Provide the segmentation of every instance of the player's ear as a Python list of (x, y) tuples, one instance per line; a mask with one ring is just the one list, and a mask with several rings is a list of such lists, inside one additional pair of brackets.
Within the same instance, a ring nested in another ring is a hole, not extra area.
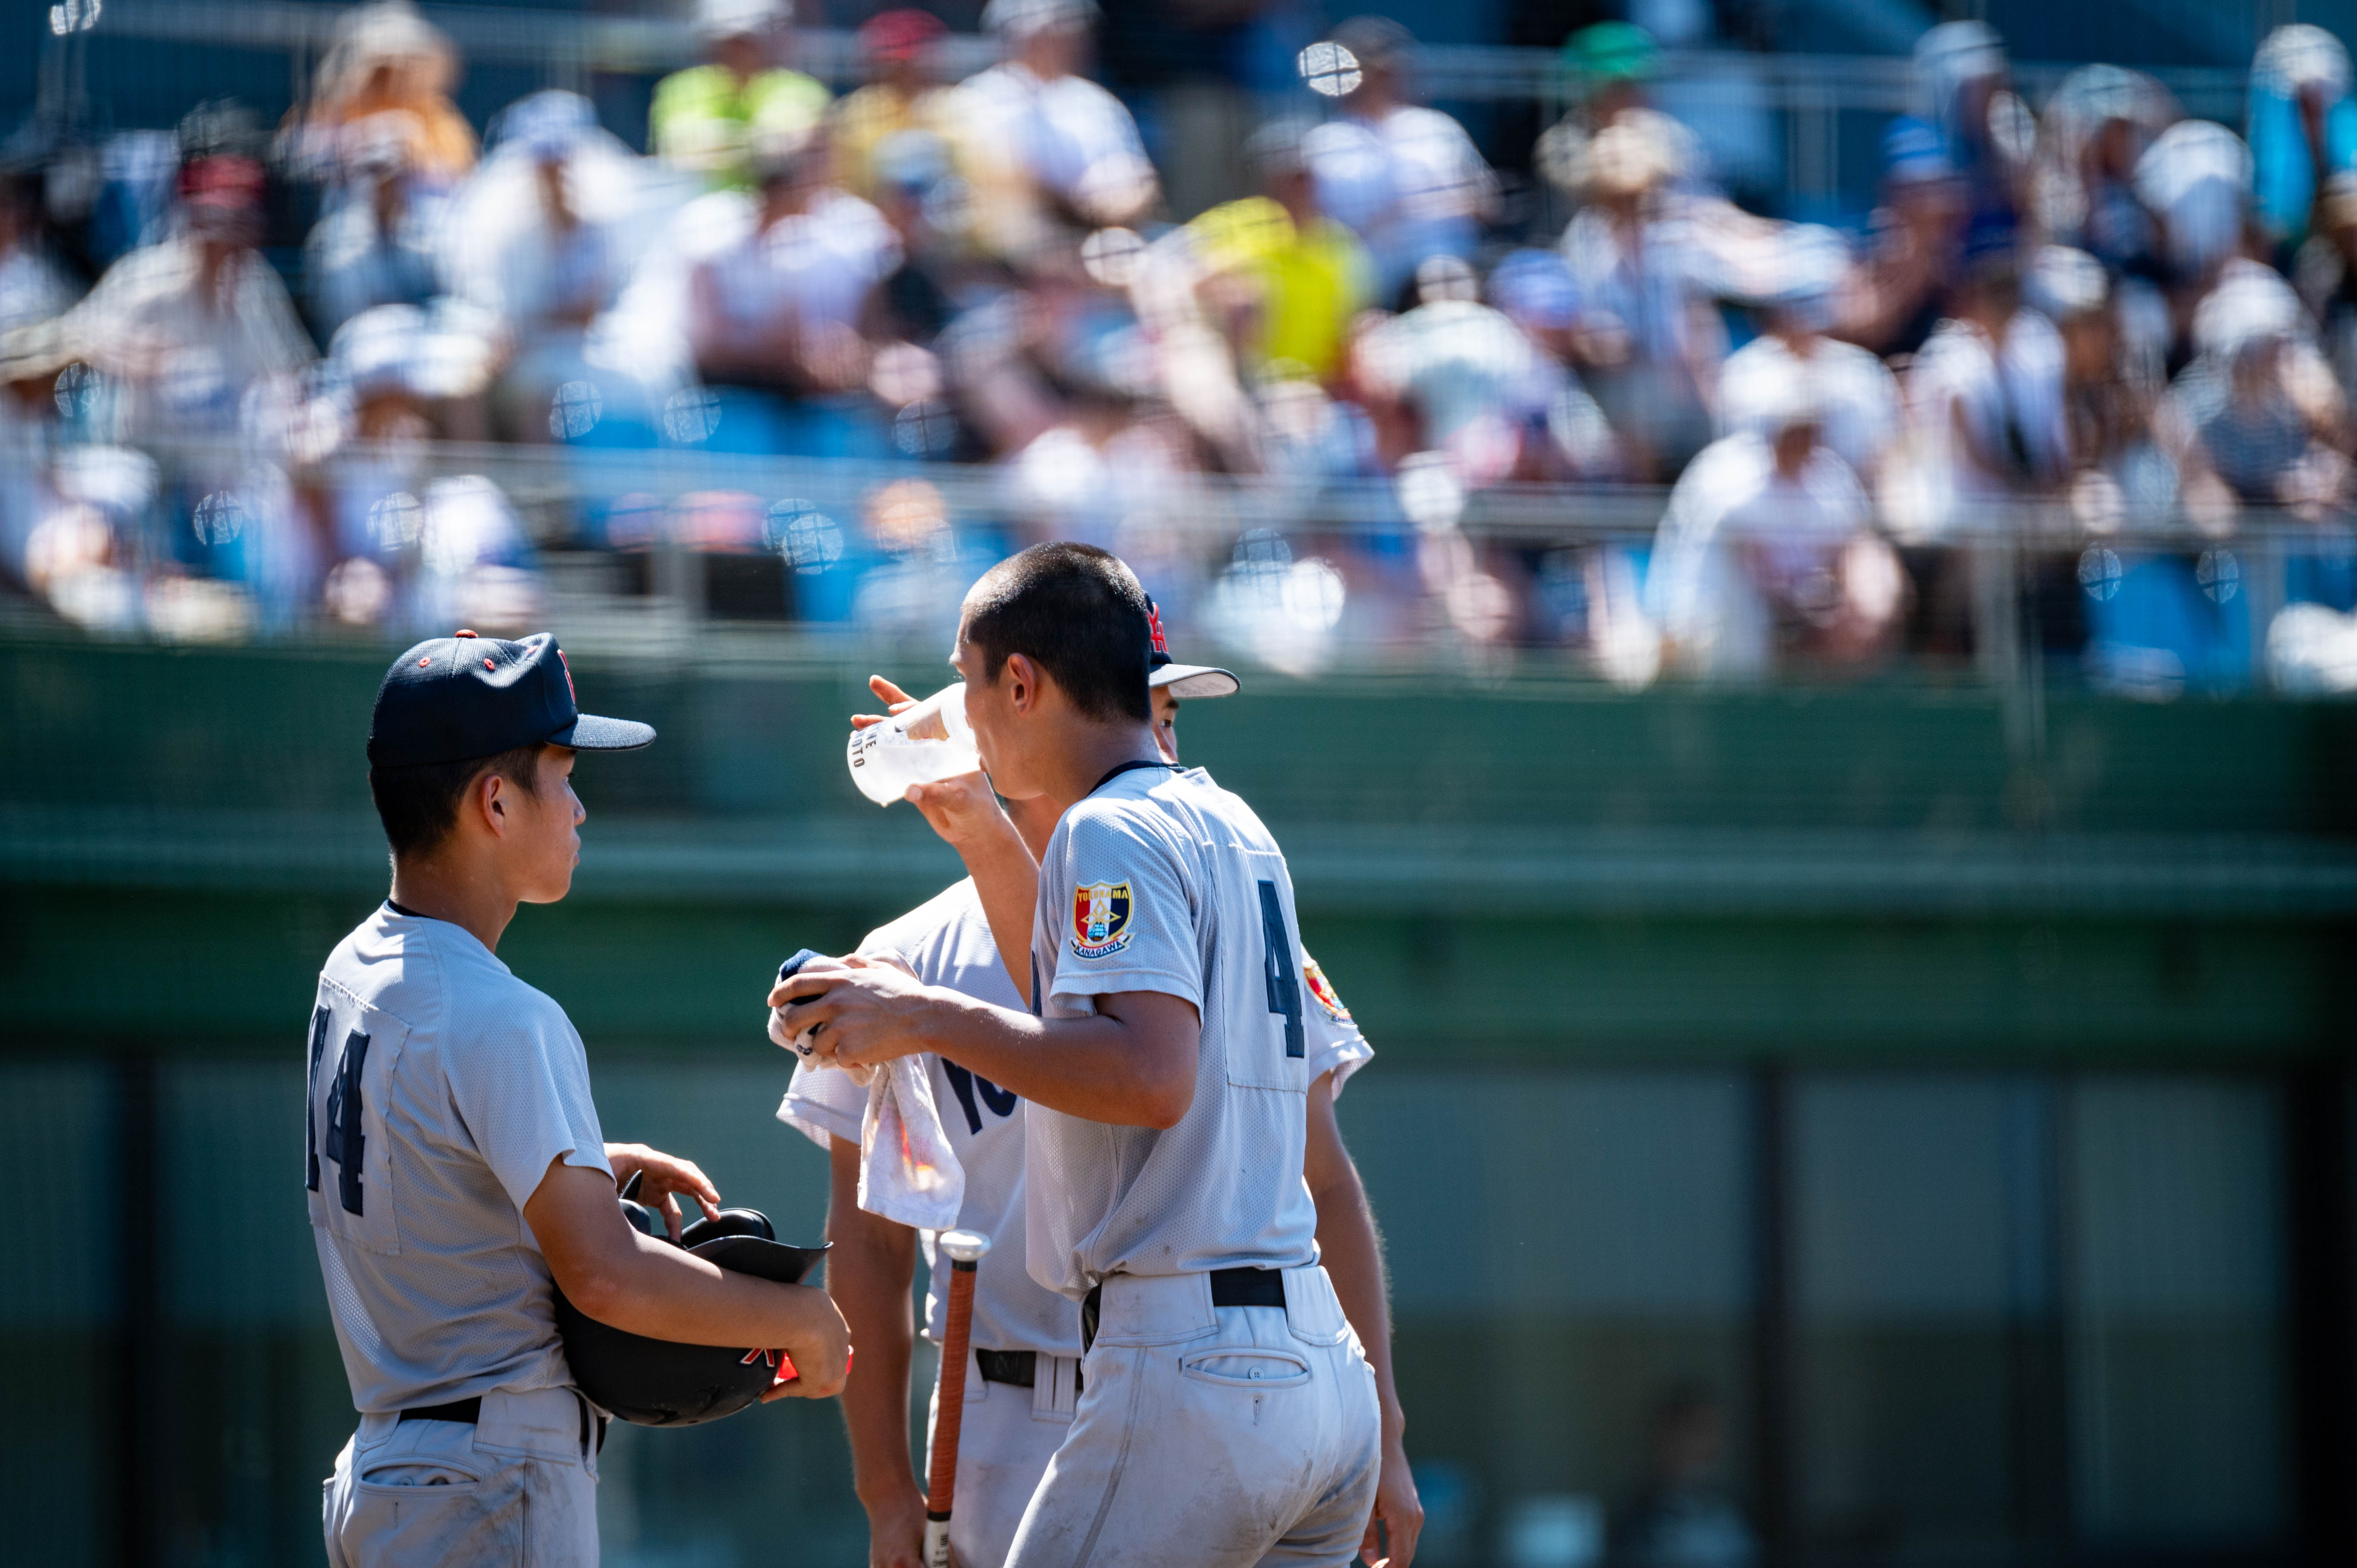
[(505, 798), (510, 783), (495, 768), (479, 777), (469, 792), (468, 806), (479, 813), (485, 826), (496, 835), (503, 836), (507, 820), (507, 803)]
[(1039, 666), (1026, 654), (1010, 653), (1006, 660), (1000, 681), (1006, 685), (1008, 701), (1017, 713), (1028, 713), (1036, 707), (1040, 695), (1042, 673)]

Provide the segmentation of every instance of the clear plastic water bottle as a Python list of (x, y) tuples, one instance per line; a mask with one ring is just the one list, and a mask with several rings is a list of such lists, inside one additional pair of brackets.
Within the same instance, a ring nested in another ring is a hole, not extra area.
[(866, 798), (883, 806), (901, 800), (909, 785), (933, 782), (978, 770), (982, 767), (965, 710), (965, 685), (959, 682), (882, 723), (852, 733), (847, 745), (847, 763), (855, 784)]

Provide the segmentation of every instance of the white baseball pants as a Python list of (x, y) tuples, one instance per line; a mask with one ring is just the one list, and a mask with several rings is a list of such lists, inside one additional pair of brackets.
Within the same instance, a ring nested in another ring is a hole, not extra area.
[[(1017, 1530), (1052, 1457), (1071, 1432), (1075, 1412), (1077, 1359), (1037, 1355), (1034, 1387), (985, 1382), (969, 1353), (950, 1539), (954, 1568), (1005, 1568)], [(933, 1424), (938, 1419), (938, 1383), (928, 1420), (928, 1476)]]
[(1085, 1384), (1068, 1438), (1055, 1455), (1016, 1535), (1008, 1568), (1340, 1568), (1353, 1560), (1374, 1501), (1380, 1466), (1380, 1417), (1373, 1375), (1322, 1267), (1285, 1271), (1286, 1307), (1212, 1307), (1209, 1276), (1112, 1277), (1103, 1283), (1097, 1337), (1082, 1363)]
[(401, 1421), (393, 1413), (364, 1415), (323, 1486), (323, 1529), (329, 1568), (597, 1568), (595, 1435), (584, 1450), (581, 1398), (570, 1388), (517, 1393), (496, 1391), (483, 1395), (479, 1422)]

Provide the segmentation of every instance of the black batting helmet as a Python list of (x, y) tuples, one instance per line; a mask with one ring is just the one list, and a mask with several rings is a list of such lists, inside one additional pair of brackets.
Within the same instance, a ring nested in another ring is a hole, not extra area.
[[(558, 1288), (554, 1294), (555, 1318), (576, 1384), (597, 1406), (622, 1420), (646, 1426), (680, 1426), (717, 1420), (748, 1407), (771, 1387), (778, 1375), (774, 1350), (767, 1348), (736, 1348), (665, 1341), (618, 1329), (581, 1313)], [(702, 1219), (683, 1229), (679, 1245), (721, 1268), (782, 1283), (797, 1283), (827, 1249), (779, 1244), (767, 1217), (751, 1208), (725, 1208), (716, 1219)], [(619, 1199), (627, 1219), (643, 1233), (666, 1240), (665, 1228), (651, 1211), (632, 1199), (639, 1187), (635, 1174)]]

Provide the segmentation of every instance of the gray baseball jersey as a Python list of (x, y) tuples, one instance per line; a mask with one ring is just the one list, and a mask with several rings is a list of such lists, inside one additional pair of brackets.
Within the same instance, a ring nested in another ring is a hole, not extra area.
[[(929, 1052), (922, 1060), (965, 1182), (957, 1224), (991, 1236), (995, 1246), (977, 1267), (971, 1343), (995, 1350), (1029, 1350), (1071, 1358), (1081, 1354), (1078, 1311), (1073, 1303), (1035, 1283), (1025, 1267), (1024, 1125), (1029, 1109), (1017, 1095)], [(975, 886), (967, 878), (864, 939), (859, 952), (897, 956), (923, 982), (1009, 1008), (1025, 1009), (1003, 966)], [(857, 1144), (869, 1092), (840, 1069), (806, 1062), (797, 1066), (778, 1115), (824, 1147), (833, 1134)], [(925, 1334), (938, 1342), (945, 1332), (944, 1275), (936, 1274), (929, 1284)], [(922, 1232), (929, 1270), (933, 1266), (933, 1236)]]
[(553, 1319), (551, 1274), (521, 1212), (554, 1160), (609, 1173), (581, 1040), (555, 1002), (523, 983), (462, 927), (382, 907), (336, 947), (321, 973), (308, 1037), (305, 1171), (308, 1208), (328, 1296), (356, 1408), (372, 1413), (445, 1402), (500, 1389), (525, 1391), (572, 1383)]
[(1239, 1266), (1283, 1269), (1317, 1262), (1316, 1212), (1304, 1178), (1307, 1088), (1312, 1078), (1307, 1011), (1317, 1007), (1300, 972), (1293, 890), (1282, 852), (1252, 810), (1200, 770), (1143, 767), (1119, 771), (1064, 814), (1043, 858), (1032, 945), (1037, 1002), (1047, 1017), (1089, 1016), (1098, 995), (1150, 990), (1179, 997), (1198, 1007), (1201, 1025), (1195, 1091), (1188, 1112), (1169, 1130), (1110, 1125), (1032, 1106), (1027, 1118), (1028, 1264), (1036, 1280), (1077, 1299), (1107, 1274), (1172, 1275)]

